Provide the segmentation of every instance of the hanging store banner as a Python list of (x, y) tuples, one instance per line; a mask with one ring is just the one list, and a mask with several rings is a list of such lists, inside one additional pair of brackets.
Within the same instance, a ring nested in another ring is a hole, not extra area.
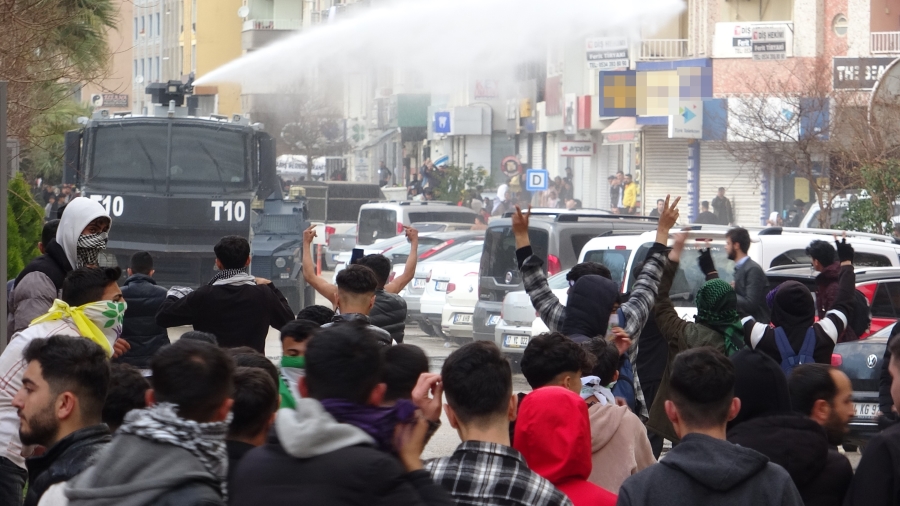
[(860, 90), (872, 90), (886, 69), (896, 58), (890, 57), (862, 58), (837, 57), (833, 59), (833, 89)]
[(751, 45), (751, 52), (753, 60), (782, 60), (786, 58), (786, 42), (785, 27), (783, 26), (756, 26), (752, 28)]
[(627, 69), (630, 65), (628, 41), (627, 38), (617, 37), (612, 38), (590, 38), (586, 40), (586, 59), (589, 68), (593, 69), (606, 70)]
[(594, 153), (594, 143), (591, 141), (559, 141), (559, 156), (592, 156)]

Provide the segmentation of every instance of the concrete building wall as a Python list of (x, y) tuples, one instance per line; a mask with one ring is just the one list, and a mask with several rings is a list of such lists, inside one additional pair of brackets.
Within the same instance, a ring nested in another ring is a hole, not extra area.
[(870, 10), (870, 32), (900, 31), (900, 0), (870, 0), (871, 9)]
[(103, 108), (113, 111), (130, 111), (133, 97), (132, 90), (133, 68), (132, 59), (133, 35), (133, 3), (128, 0), (117, 0), (115, 3), (117, 11), (117, 28), (108, 30), (107, 35), (108, 44), (111, 55), (108, 62), (108, 68), (106, 76), (97, 82), (86, 83), (81, 92), (82, 101), (89, 104), (92, 96), (96, 94), (106, 94), (127, 95), (129, 104), (121, 107), (111, 106), (105, 104)]

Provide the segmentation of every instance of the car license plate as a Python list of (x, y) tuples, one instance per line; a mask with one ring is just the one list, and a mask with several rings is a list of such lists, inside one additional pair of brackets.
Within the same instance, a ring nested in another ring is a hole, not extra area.
[(281, 273), (280, 276), (281, 279), (289, 279), (290, 277), (290, 273)]
[(515, 335), (504, 335), (504, 346), (510, 348), (523, 348), (527, 346), (529, 340), (529, 336)]
[(487, 326), (496, 326), (498, 323), (500, 319), (500, 315), (490, 315), (488, 319)]
[(448, 282), (442, 281), (437, 281), (439, 282), (435, 282), (435, 290), (438, 291), (446, 291), (448, 284)]
[(413, 283), (413, 288), (422, 288), (425, 286), (426, 282), (424, 278), (414, 278)]
[(854, 403), (855, 411), (855, 416), (859, 418), (874, 418), (879, 408), (878, 403)]
[(454, 324), (458, 324), (462, 323), (471, 324), (472, 322), (472, 315), (470, 314), (456, 314), (453, 319)]

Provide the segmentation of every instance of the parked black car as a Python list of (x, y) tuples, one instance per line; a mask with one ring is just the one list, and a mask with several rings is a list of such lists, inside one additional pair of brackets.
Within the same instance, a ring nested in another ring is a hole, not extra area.
[(832, 357), (832, 364), (844, 372), (851, 380), (856, 413), (850, 423), (850, 432), (845, 439), (845, 445), (864, 447), (869, 440), (880, 431), (876, 420), (879, 409), (879, 380), (882, 368), (882, 361), (893, 324), (861, 340), (837, 344)]

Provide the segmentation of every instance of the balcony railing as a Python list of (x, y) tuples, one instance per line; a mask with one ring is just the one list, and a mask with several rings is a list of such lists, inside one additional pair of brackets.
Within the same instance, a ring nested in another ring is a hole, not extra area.
[(873, 54), (900, 54), (900, 32), (872, 32), (870, 35), (870, 52)]
[(258, 30), (299, 30), (302, 26), (302, 20), (298, 19), (282, 19), (270, 20), (262, 19), (252, 19), (243, 21), (243, 31)]
[(688, 39), (652, 39), (650, 40), (644, 40), (640, 41), (638, 59), (641, 60), (665, 60), (678, 59), (686, 57), (688, 53)]

